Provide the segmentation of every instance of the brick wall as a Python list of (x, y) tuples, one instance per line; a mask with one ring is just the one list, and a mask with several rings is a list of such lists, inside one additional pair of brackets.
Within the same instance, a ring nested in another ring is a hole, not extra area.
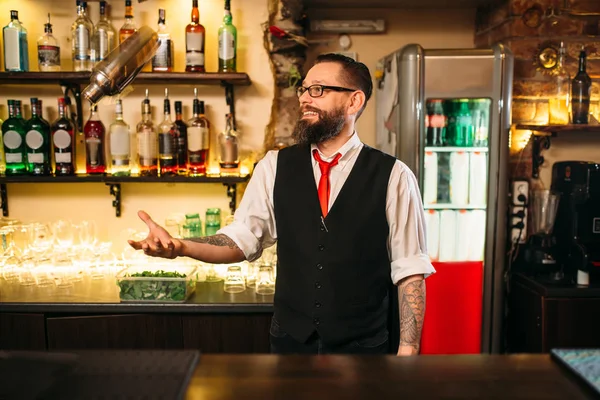
[[(547, 119), (547, 104), (544, 100), (551, 94), (553, 88), (551, 72), (540, 66), (538, 55), (542, 49), (550, 45), (558, 47), (561, 41), (565, 44), (567, 51), (566, 69), (574, 76), (577, 66), (579, 49), (584, 46), (588, 55), (588, 75), (599, 80), (594, 82), (593, 92), (600, 93), (600, 9), (600, 0), (509, 0), (503, 4), (494, 8), (479, 10), (477, 14), (475, 41), (476, 47), (487, 47), (496, 43), (502, 43), (511, 49), (515, 57), (513, 95), (513, 123), (525, 122), (537, 114), (536, 121), (544, 123)], [(511, 178), (531, 178), (531, 140), (523, 151), (517, 144), (528, 138), (529, 131), (513, 131), (511, 143)]]

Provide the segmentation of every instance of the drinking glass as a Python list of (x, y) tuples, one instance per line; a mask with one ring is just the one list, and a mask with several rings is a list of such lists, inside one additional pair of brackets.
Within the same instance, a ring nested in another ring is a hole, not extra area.
[(59, 247), (65, 249), (70, 248), (73, 244), (74, 236), (74, 232), (73, 225), (69, 221), (65, 220), (57, 220), (52, 225), (52, 230), (55, 238)]
[(246, 287), (245, 281), (242, 272), (241, 266), (237, 265), (227, 267), (227, 273), (224, 282), (224, 291), (230, 293), (239, 293), (245, 291)]
[(85, 220), (80, 222), (78, 226), (79, 239), (81, 246), (90, 248), (94, 246), (97, 242), (97, 229), (96, 225), (94, 221)]
[(275, 290), (275, 284), (273, 276), (273, 267), (265, 265), (260, 266), (256, 282), (256, 293), (263, 295), (270, 295), (274, 294)]

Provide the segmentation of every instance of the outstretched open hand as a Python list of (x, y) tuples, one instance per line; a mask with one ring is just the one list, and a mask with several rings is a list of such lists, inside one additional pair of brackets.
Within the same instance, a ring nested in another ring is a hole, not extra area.
[(180, 253), (182, 245), (181, 241), (173, 237), (162, 227), (152, 220), (152, 219), (146, 212), (139, 210), (138, 215), (140, 218), (147, 226), (149, 230), (148, 236), (144, 239), (139, 241), (128, 240), (128, 242), (135, 250), (143, 250), (146, 255), (171, 259), (176, 258)]

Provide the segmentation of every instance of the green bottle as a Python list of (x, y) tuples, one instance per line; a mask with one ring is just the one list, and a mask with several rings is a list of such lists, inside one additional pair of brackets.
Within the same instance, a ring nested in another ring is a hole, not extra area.
[(472, 147), (474, 140), (474, 129), (472, 116), (469, 107), (469, 99), (459, 99), (459, 107), (456, 116), (456, 139), (455, 146), (460, 147)]
[[(0, 135), (0, 175), (5, 175), (6, 170), (6, 166), (4, 150), (3, 141), (2, 139), (3, 135)], [(1, 127), (4, 121), (0, 118), (0, 127)]]
[(25, 142), (25, 122), (21, 116), (20, 101), (14, 100), (8, 100), (9, 117), (2, 125), (2, 132), (6, 164), (6, 175), (23, 175), (27, 173), (26, 153)]
[(35, 175), (51, 175), (50, 149), (51, 145), (50, 132), (50, 123), (43, 118), (42, 113), (42, 102), (36, 98), (31, 98), (31, 107), (32, 117), (26, 122), (25, 129), (25, 142), (27, 153), (27, 161), (29, 173)]
[(219, 63), (218, 72), (236, 72), (237, 44), (237, 29), (232, 23), (232, 15), (230, 9), (230, 0), (225, 0), (225, 11), (222, 25), (220, 27), (218, 33), (218, 53)]

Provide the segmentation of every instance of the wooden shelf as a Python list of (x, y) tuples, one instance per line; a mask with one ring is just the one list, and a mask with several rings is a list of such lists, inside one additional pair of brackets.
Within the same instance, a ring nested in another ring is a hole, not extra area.
[[(165, 83), (186, 84), (211, 85), (228, 84), (238, 86), (247, 86), (251, 84), (249, 76), (245, 73), (222, 73), (210, 72), (206, 73), (176, 72), (163, 72), (159, 73), (145, 72), (141, 72), (135, 77), (134, 82), (141, 83)], [(0, 72), (0, 84), (44, 84), (67, 83), (86, 84), (90, 82), (90, 72), (81, 72), (66, 71), (62, 72)]]
[(13, 183), (103, 183), (110, 187), (110, 194), (115, 198), (112, 202), (117, 217), (121, 216), (121, 183), (219, 183), (226, 186), (226, 194), (230, 199), (229, 206), (232, 214), (235, 212), (237, 191), (237, 184), (247, 182), (250, 178), (250, 174), (242, 177), (237, 176), (209, 177), (204, 176), (200, 177), (174, 176), (155, 177), (137, 176), (122, 177), (107, 175), (84, 175), (62, 176), (37, 176), (24, 175), (20, 176), (4, 176), (0, 177), (0, 200), (3, 217), (8, 217), (8, 193), (7, 184)]
[(4, 176), (0, 177), (0, 184), (13, 183), (74, 183), (101, 182), (109, 184), (114, 183), (216, 183), (231, 184), (242, 183), (248, 181), (250, 177), (249, 175), (242, 177), (235, 176), (213, 177), (202, 176), (198, 177), (178, 176), (166, 176), (162, 177), (154, 176), (133, 176), (123, 177), (107, 175), (84, 175), (62, 176), (37, 176), (24, 175), (20, 176)]
[(547, 134), (556, 134), (562, 132), (596, 132), (600, 133), (600, 125), (572, 125), (574, 124), (566, 125), (540, 125), (518, 124), (515, 128), (522, 130), (530, 130), (535, 132), (539, 132)]

